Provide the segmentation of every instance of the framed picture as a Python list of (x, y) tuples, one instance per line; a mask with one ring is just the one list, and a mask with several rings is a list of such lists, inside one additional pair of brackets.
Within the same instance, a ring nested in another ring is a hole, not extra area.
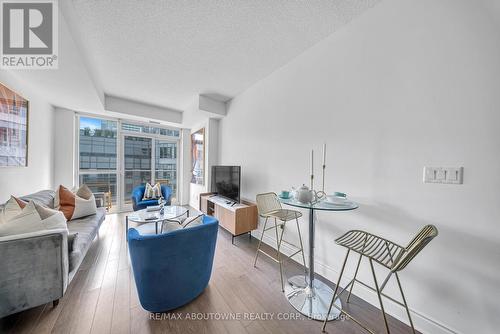
[(4, 85), (0, 83), (0, 167), (25, 167), (28, 163), (28, 125), (29, 103), (26, 99)]
[(192, 172), (191, 183), (200, 185), (204, 185), (205, 169), (205, 127), (191, 134), (191, 144), (192, 166)]

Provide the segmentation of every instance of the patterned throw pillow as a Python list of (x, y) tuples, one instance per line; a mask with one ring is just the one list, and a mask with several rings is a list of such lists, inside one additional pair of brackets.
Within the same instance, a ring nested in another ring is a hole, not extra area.
[(164, 234), (171, 231), (174, 230), (193, 227), (196, 226), (201, 225), (203, 224), (203, 220), (204, 214), (200, 214), (196, 216), (195, 216), (180, 218), (170, 219), (164, 222), (163, 221), (163, 226), (162, 230)]
[(153, 186), (152, 187), (150, 183), (146, 183), (143, 199), (143, 200), (158, 199), (162, 196), (161, 189), (161, 185), (158, 183), (157, 183)]
[(91, 215), (96, 214), (97, 210), (95, 199), (93, 194), (86, 184), (82, 184), (75, 194), (61, 184), (56, 191), (55, 202), (54, 200), (55, 208), (62, 212), (68, 221), (79, 218)]
[(145, 184), (145, 189), (142, 200), (146, 200), (151, 199), (152, 195), (152, 187), (149, 182)]
[(10, 220), (17, 215), (21, 213), (22, 210), (28, 203), (17, 198), (11, 195), (10, 199), (6, 202), (3, 209), (0, 213), (0, 224), (4, 223)]
[(55, 230), (53, 229), (62, 230), (60, 229), (67, 230), (66, 220), (62, 212), (51, 209), (42, 206), (31, 200), (22, 210), (19, 214), (3, 224), (0, 225), (0, 237), (4, 236), (20, 234), (34, 232), (44, 230)]

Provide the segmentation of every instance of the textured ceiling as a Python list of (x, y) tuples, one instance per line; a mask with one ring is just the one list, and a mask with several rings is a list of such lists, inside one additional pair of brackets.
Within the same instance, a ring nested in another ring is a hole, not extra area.
[(106, 94), (118, 96), (182, 110), (200, 93), (231, 98), (283, 65), (305, 50), (329, 35), (365, 10), (373, 6), (379, 0), (331, 0), (327, 1), (257, 0), (238, 1), (234, 0), (146, 1), (118, 0), (96, 1), (72, 0), (64, 9), (70, 11), (71, 23), (81, 49), (87, 54), (88, 62)]

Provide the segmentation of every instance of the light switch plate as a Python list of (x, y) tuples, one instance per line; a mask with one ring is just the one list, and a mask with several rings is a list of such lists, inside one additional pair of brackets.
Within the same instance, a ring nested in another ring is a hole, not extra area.
[(438, 178), (438, 174), (439, 168), (437, 167), (424, 167), (423, 180), (424, 183), (441, 183), (441, 182)]
[(435, 182), (436, 178), (436, 174), (437, 172), (435, 168), (431, 167), (424, 167), (423, 174), (423, 182), (426, 183), (437, 183)]
[(463, 167), (450, 167), (445, 169), (446, 173), (446, 182), (444, 183), (453, 184), (463, 184)]
[(441, 168), (437, 168), (435, 173), (436, 177), (435, 180), (440, 182), (441, 183), (445, 183), (447, 175), (446, 170), (447, 169)]
[(455, 184), (463, 184), (463, 175), (464, 167), (424, 167), (423, 176), (423, 183), (432, 183)]

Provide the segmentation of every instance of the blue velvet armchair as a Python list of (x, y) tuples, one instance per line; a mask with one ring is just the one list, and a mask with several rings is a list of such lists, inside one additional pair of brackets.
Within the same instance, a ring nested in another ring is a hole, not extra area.
[[(133, 203), (133, 210), (135, 211), (139, 210), (144, 209), (148, 206), (158, 205), (158, 199), (147, 200), (143, 200), (145, 189), (145, 185), (141, 185), (134, 188), (132, 192), (131, 198)], [(165, 185), (161, 185), (161, 189), (162, 195), (166, 202), (166, 205), (170, 205), (171, 199), (172, 191), (170, 187)]]
[(132, 228), (128, 230), (128, 247), (136, 285), (140, 302), (144, 309), (151, 312), (162, 312), (172, 310), (188, 303), (201, 294), (208, 284), (211, 275), (217, 236), (218, 222), (214, 217), (203, 216), (203, 224), (196, 226), (181, 229), (162, 234), (141, 235), (136, 229)]

